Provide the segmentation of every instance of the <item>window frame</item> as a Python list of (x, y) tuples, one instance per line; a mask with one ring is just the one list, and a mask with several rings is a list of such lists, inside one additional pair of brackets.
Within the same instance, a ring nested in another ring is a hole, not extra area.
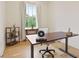
[[(26, 10), (26, 5), (28, 4), (35, 5), (36, 7), (36, 17), (35, 15), (36, 21), (36, 27), (33, 27), (33, 29), (38, 29), (38, 22), (37, 13), (37, 5), (33, 3), (28, 3), (30, 2), (27, 3), (26, 1), (25, 6), (25, 21), (24, 21), (26, 25), (26, 20), (28, 16), (27, 17)], [(32, 27), (26, 27), (25, 25), (25, 29), (32, 29)]]

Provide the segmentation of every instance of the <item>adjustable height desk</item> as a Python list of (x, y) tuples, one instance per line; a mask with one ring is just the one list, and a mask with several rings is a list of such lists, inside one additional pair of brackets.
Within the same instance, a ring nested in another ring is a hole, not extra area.
[[(68, 52), (68, 38), (71, 37), (78, 36), (78, 34), (74, 34), (71, 36), (66, 36), (66, 32), (51, 32), (53, 33), (48, 33), (46, 34), (47, 42), (53, 42), (57, 40), (64, 39), (65, 39), (65, 50), (64, 50), (60, 48), (59, 49), (64, 52), (73, 57), (75, 58), (77, 57)], [(38, 37), (37, 34), (33, 34), (35, 35), (26, 35), (27, 38), (31, 44), (31, 58), (34, 58), (34, 45), (40, 44), (42, 43), (36, 42), (36, 38)]]

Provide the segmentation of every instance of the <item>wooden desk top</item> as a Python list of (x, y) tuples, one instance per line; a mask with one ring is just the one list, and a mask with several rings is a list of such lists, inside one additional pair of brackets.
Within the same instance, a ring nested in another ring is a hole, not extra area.
[[(50, 33), (47, 33), (45, 37), (49, 43), (49, 41), (55, 41), (61, 39), (65, 39), (63, 38), (69, 37), (78, 36), (78, 34), (74, 34), (71, 36), (66, 36), (66, 33), (68, 32), (54, 32)], [(36, 42), (36, 40), (38, 37), (38, 35), (36, 34), (32, 35), (26, 35), (26, 36), (32, 45), (33, 44), (38, 44), (40, 42)]]

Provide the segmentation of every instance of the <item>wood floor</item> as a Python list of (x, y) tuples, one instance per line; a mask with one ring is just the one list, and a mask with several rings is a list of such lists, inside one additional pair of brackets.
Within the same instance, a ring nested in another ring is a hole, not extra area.
[[(30, 58), (30, 43), (27, 41), (23, 41), (21, 42), (16, 44), (12, 46), (7, 46), (2, 57), (3, 58)], [(49, 48), (52, 48), (56, 50), (55, 58), (71, 58), (71, 57), (57, 49), (60, 48), (58, 47), (64, 48), (64, 45), (63, 44), (59, 42), (56, 42), (51, 44), (50, 43)], [(34, 57), (37, 58), (41, 58), (41, 54), (39, 52), (40, 49), (45, 49), (46, 47), (46, 45), (45, 44), (41, 45), (40, 44), (38, 45), (33, 46), (35, 47), (34, 50), (34, 54), (35, 52)], [(79, 57), (79, 50), (75, 48), (69, 46), (69, 51), (78, 57)], [(50, 57), (52, 56), (49, 56), (47, 53), (46, 57)]]

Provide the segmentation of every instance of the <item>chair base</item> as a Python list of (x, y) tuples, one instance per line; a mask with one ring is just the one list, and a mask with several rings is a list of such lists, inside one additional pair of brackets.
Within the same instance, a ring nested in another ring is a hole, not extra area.
[(46, 51), (42, 54), (42, 58), (44, 58), (44, 56), (47, 52), (48, 53), (54, 58), (54, 54), (51, 53), (52, 50), (55, 54), (55, 50), (53, 49), (48, 49), (48, 47), (45, 49), (43, 49), (38, 52), (41, 53), (41, 51)]

